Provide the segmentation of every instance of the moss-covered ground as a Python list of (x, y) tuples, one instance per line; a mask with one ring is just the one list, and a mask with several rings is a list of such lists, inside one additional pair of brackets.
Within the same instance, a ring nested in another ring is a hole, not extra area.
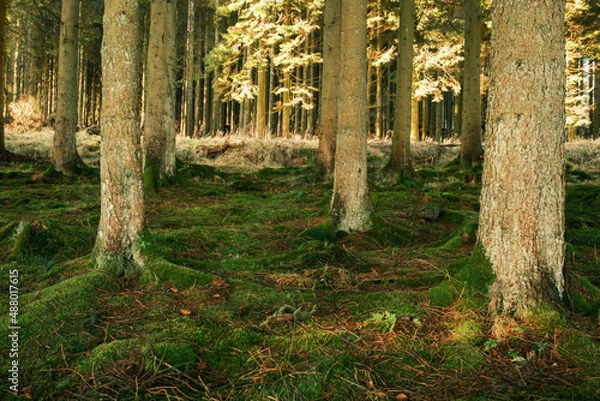
[[(476, 243), (479, 186), (465, 183), (465, 173), (452, 164), (419, 164), (415, 179), (401, 181), (378, 168), (377, 158), (371, 157), (370, 185), (375, 212), (372, 232), (337, 237), (332, 235), (327, 217), (332, 183), (318, 180), (309, 164), (314, 158), (314, 148), (293, 154), (304, 157), (306, 166), (247, 170), (188, 163), (181, 166), (176, 184), (157, 189), (157, 195), (147, 199), (147, 266), (141, 274), (113, 277), (94, 269), (90, 257), (99, 218), (99, 184), (97, 175), (63, 177), (45, 174), (48, 164), (0, 164), (0, 276), (3, 312), (0, 324), (0, 399), (75, 400), (600, 400), (600, 321), (598, 316), (600, 275), (600, 176), (597, 171), (570, 170), (568, 174), (567, 230), (570, 297), (561, 313), (542, 307), (526, 322), (492, 321), (487, 310), (487, 288), (494, 275)], [(12, 395), (6, 374), (14, 360), (19, 360), (19, 395)], [(18, 315), (8, 313), (10, 293), (18, 288)], [(18, 323), (18, 357), (11, 355), (13, 324)]]

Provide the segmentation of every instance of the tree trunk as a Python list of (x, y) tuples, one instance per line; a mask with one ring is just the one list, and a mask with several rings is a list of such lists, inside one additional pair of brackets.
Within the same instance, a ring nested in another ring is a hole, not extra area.
[(282, 84), (284, 89), (282, 93), (282, 124), (281, 122), (282, 137), (289, 138), (291, 134), (290, 132), (291, 108), (291, 73), (287, 70), (283, 72), (283, 80)]
[(419, 100), (415, 97), (413, 97), (412, 100), (411, 126), (411, 142), (419, 142), (420, 138), (419, 125)]
[(102, 48), (102, 67), (103, 81), (102, 96), (105, 100), (102, 105), (101, 120), (102, 132), (101, 155), (101, 215), (95, 248), (96, 260), (99, 267), (117, 273), (121, 273), (131, 267), (140, 267), (144, 264), (140, 254), (140, 234), (144, 226), (144, 206), (140, 136), (140, 86), (141, 81), (140, 66), (138, 20), (139, 0), (105, 0), (104, 33)]
[(267, 92), (267, 77), (266, 66), (260, 66), (257, 73), (258, 77), (257, 81), (258, 89), (257, 101), (256, 124), (256, 132), (258, 138), (264, 139), (266, 135), (266, 115), (267, 117), (266, 109), (268, 93)]
[(336, 145), (338, 106), (337, 100), (339, 87), (339, 69), (341, 54), (340, 33), (340, 24), (342, 0), (325, 0), (324, 10), (323, 43), (323, 67), (321, 79), (322, 81), (320, 109), (320, 118), (318, 154), (316, 165), (317, 170), (327, 176), (333, 175)]
[(415, 12), (415, 4), (414, 0), (402, 0), (400, 7), (400, 24), (398, 32), (398, 56), (397, 60), (398, 76), (395, 111), (394, 132), (390, 159), (388, 163), (388, 167), (399, 171), (404, 175), (410, 175), (414, 174), (411, 159), (410, 139), (411, 135), (412, 97), (413, 62), (414, 52), (413, 48), (414, 38)]
[(536, 3), (534, 8), (528, 0), (509, 0), (495, 3), (492, 10), (491, 75), (489, 99), (488, 129), (483, 177), (479, 238), (493, 267), (496, 277), (492, 290), (492, 306), (507, 314), (513, 313), (518, 317), (525, 317), (532, 308), (543, 302), (558, 303), (564, 292), (564, 171), (565, 77), (564, 0), (551, 0)]
[(186, 137), (192, 137), (194, 132), (194, 88), (195, 50), (195, 0), (188, 0), (187, 31), (185, 58), (185, 70), (184, 89), (183, 93), (184, 101), (181, 103), (185, 106), (182, 108), (183, 112), (182, 120), (183, 128), (181, 131), (184, 132)]
[[(220, 75), (220, 66), (216, 64), (212, 76), (212, 88), (213, 92), (212, 95), (211, 118), (211, 131), (215, 136), (220, 132), (226, 131), (225, 123), (223, 122), (226, 117), (223, 110), (224, 106), (222, 100), (223, 90), (218, 80)], [(218, 43), (220, 39), (220, 24), (215, 21), (214, 34), (214, 44)], [(215, 9), (218, 9), (220, 2), (219, 0), (215, 0)]]
[(78, 77), (78, 34), (79, 12), (79, 0), (62, 0), (58, 69), (58, 93), (56, 109), (56, 118), (52, 160), (54, 168), (58, 171), (64, 173), (76, 173), (81, 166), (82, 162), (77, 152), (76, 140), (77, 126)]
[(5, 78), (6, 52), (6, 18), (7, 0), (0, 0), (0, 160), (6, 159), (8, 154), (5, 145), (5, 116), (5, 103), (6, 83)]
[(482, 155), (481, 136), (481, 92), (480, 85), (481, 63), (480, 52), (481, 54), (481, 26), (482, 20), (480, 0), (466, 0), (464, 8), (465, 18), (464, 66), (463, 71), (463, 96), (462, 121), (463, 121), (461, 141), (461, 160), (471, 165), (480, 164)]
[(146, 74), (145, 118), (144, 129), (145, 165), (144, 187), (154, 193), (157, 185), (161, 185), (168, 179), (174, 177), (176, 173), (175, 152), (176, 133), (175, 128), (175, 76), (176, 50), (175, 45), (176, 23), (176, 0), (153, 0), (151, 4), (148, 55)]
[(374, 129), (375, 137), (379, 138), (383, 138), (384, 134), (383, 127), (383, 121), (384, 117), (383, 108), (383, 81), (382, 77), (383, 73), (383, 68), (378, 65), (375, 70), (376, 77), (375, 82), (376, 87), (375, 100), (376, 113), (375, 114), (375, 125)]
[(460, 138), (462, 135), (463, 130), (462, 127), (463, 105), (463, 93), (462, 91), (457, 94), (455, 104), (455, 131), (456, 135)]
[(595, 139), (600, 138), (600, 65), (600, 61), (596, 60), (594, 63), (594, 76), (595, 80), (594, 87), (594, 101), (593, 118), (592, 137)]
[(443, 101), (439, 100), (441, 101), (433, 102), (434, 118), (434, 123), (433, 127), (434, 131), (434, 139), (436, 143), (441, 143), (442, 137), (442, 128), (443, 120), (442, 122), (443, 115), (442, 117), (442, 112), (443, 106), (442, 108)]
[(367, 60), (366, 55), (366, 36), (367, 0), (345, 0), (342, 5), (340, 42), (344, 50), (341, 56), (338, 107), (337, 134), (334, 175), (334, 185), (330, 215), (332, 219), (334, 232), (364, 232), (371, 228), (372, 207), (367, 182), (367, 169), (366, 146), (367, 142), (366, 87)]

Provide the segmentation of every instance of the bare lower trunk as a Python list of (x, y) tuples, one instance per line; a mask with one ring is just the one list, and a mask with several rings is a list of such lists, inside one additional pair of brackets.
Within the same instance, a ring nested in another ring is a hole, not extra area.
[(339, 64), (341, 55), (340, 38), (340, 23), (342, 0), (326, 0), (324, 8), (323, 57), (322, 86), (321, 90), (319, 138), (318, 155), (316, 166), (318, 170), (328, 176), (333, 175), (335, 155), (337, 128), (337, 117), (338, 113), (337, 96), (339, 88)]
[(82, 163), (77, 152), (76, 141), (77, 126), (78, 74), (78, 33), (79, 11), (79, 0), (63, 0), (62, 4), (58, 68), (58, 87), (57, 108), (52, 160), (55, 169), (60, 172), (67, 173), (73, 173), (77, 171)]
[(338, 132), (336, 146), (333, 195), (330, 214), (335, 232), (341, 231), (350, 233), (368, 231), (371, 227), (372, 206), (370, 201), (367, 178), (366, 144), (367, 140), (366, 95), (366, 19), (367, 7), (366, 0), (345, 0), (342, 6), (341, 44), (343, 49), (341, 63), (338, 104)]
[(481, 143), (481, 92), (480, 85), (481, 63), (480, 59), (481, 35), (481, 9), (480, 0), (467, 0), (465, 7), (465, 43), (464, 58), (463, 81), (462, 133), (461, 138), (461, 160), (470, 164), (477, 164), (481, 163), (482, 150)]
[(488, 133), (484, 166), (479, 238), (493, 267), (496, 277), (492, 293), (495, 307), (504, 312), (525, 316), (529, 310), (542, 302), (559, 302), (564, 290), (564, 137), (563, 130), (565, 122), (564, 103), (565, 90), (564, 81), (565, 64), (564, 49), (564, 0), (540, 2), (533, 8), (528, 0), (508, 0), (494, 5), (492, 13), (493, 33), (491, 47), (491, 79), (489, 93)]
[(151, 6), (150, 29), (148, 52), (147, 71), (145, 120), (144, 129), (145, 169), (149, 172), (144, 179), (157, 182), (145, 182), (146, 186), (153, 184), (162, 185), (165, 180), (174, 176), (176, 172), (175, 159), (175, 74), (174, 70), (175, 54), (176, 5), (173, 0), (154, 0)]
[(141, 78), (140, 69), (138, 22), (138, 12), (139, 6), (137, 0), (105, 0), (104, 33), (102, 49), (102, 62), (103, 80), (102, 97), (108, 101), (103, 101), (101, 119), (102, 132), (101, 157), (101, 215), (95, 249), (98, 266), (119, 273), (133, 265), (141, 265), (139, 236), (144, 226), (144, 203), (142, 183), (142, 169), (140, 135), (140, 118), (139, 111)]
[(394, 169), (401, 171), (404, 175), (412, 175), (413, 171), (411, 159), (411, 149), (410, 142), (411, 138), (412, 116), (412, 93), (413, 59), (414, 55), (413, 46), (414, 39), (415, 5), (414, 0), (402, 0), (400, 8), (400, 18), (398, 56), (398, 77), (394, 129), (394, 133), (391, 153), (388, 167)]

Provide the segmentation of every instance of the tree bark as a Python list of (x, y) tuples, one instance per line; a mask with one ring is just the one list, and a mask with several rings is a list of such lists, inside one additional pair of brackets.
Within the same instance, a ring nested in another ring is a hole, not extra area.
[(266, 66), (259, 66), (257, 75), (258, 95), (257, 94), (256, 129), (257, 137), (263, 139), (265, 138), (266, 134), (266, 119), (267, 115), (266, 111), (267, 99), (268, 95), (267, 90), (267, 77)]
[(411, 125), (411, 142), (419, 142), (420, 138), (419, 125), (419, 100), (413, 96), (412, 101)]
[(187, 33), (185, 52), (185, 72), (183, 97), (184, 97), (182, 109), (183, 113), (181, 121), (183, 125), (183, 129), (180, 131), (184, 132), (186, 137), (192, 137), (194, 133), (194, 87), (195, 47), (195, 0), (188, 0)]
[(150, 28), (147, 65), (146, 72), (146, 83), (144, 137), (145, 159), (145, 188), (154, 188), (176, 175), (175, 150), (176, 139), (175, 120), (175, 76), (176, 50), (175, 45), (176, 23), (176, 0), (153, 0), (151, 4), (150, 19)]
[(592, 137), (595, 139), (600, 138), (600, 65), (600, 61), (596, 60), (594, 63), (594, 79), (595, 77), (594, 86), (594, 103), (593, 116)]
[(103, 98), (101, 117), (102, 134), (101, 153), (101, 215), (95, 248), (96, 262), (100, 268), (120, 273), (129, 269), (143, 266), (143, 260), (140, 253), (140, 234), (144, 227), (144, 206), (140, 133), (140, 101), (141, 81), (139, 48), (140, 44), (138, 28), (139, 20), (138, 14), (139, 6), (138, 0), (105, 0), (104, 33), (102, 48)]
[(77, 126), (78, 74), (78, 35), (79, 13), (79, 0), (62, 0), (58, 69), (58, 94), (57, 98), (55, 132), (53, 142), (53, 154), (52, 159), (55, 170), (64, 173), (76, 173), (83, 164), (77, 152), (76, 140)]
[(289, 138), (291, 135), (290, 129), (291, 117), (291, 73), (286, 70), (283, 73), (283, 80), (282, 85), (284, 89), (282, 93), (282, 115), (281, 130), (283, 138)]
[(316, 166), (317, 170), (327, 176), (332, 176), (334, 169), (335, 151), (336, 145), (338, 105), (337, 101), (339, 86), (339, 68), (341, 55), (340, 30), (342, 0), (325, 0), (324, 10), (323, 45), (323, 63), (321, 91), (319, 139), (318, 152)]
[(8, 153), (5, 146), (5, 100), (4, 94), (6, 93), (5, 67), (6, 63), (6, 18), (7, 0), (0, 0), (0, 160), (3, 160), (7, 158)]
[(465, 21), (464, 57), (463, 80), (463, 93), (461, 149), (461, 160), (470, 165), (480, 164), (482, 155), (481, 136), (481, 91), (480, 87), (481, 61), (480, 55), (481, 51), (481, 28), (482, 20), (480, 0), (466, 0), (464, 8)]
[(371, 228), (372, 207), (367, 182), (367, 160), (366, 155), (367, 133), (367, 121), (366, 74), (367, 70), (366, 43), (367, 0), (345, 0), (342, 5), (340, 42), (344, 50), (341, 56), (338, 107), (337, 134), (334, 175), (334, 185), (330, 215), (332, 219), (334, 232), (364, 232)]
[(496, 277), (492, 290), (492, 306), (503, 313), (524, 317), (534, 307), (543, 302), (558, 303), (564, 292), (564, 175), (565, 77), (564, 0), (537, 1), (534, 6), (529, 0), (508, 0), (495, 3), (492, 10), (491, 73), (489, 100), (488, 129), (483, 177), (479, 238), (493, 267)]
[(400, 24), (398, 32), (398, 56), (397, 60), (398, 70), (398, 78), (395, 111), (394, 130), (390, 159), (388, 163), (388, 168), (394, 169), (399, 171), (404, 175), (410, 175), (414, 174), (411, 159), (411, 148), (410, 144), (411, 134), (412, 96), (413, 65), (414, 51), (413, 47), (414, 41), (415, 5), (414, 0), (402, 0), (400, 7)]

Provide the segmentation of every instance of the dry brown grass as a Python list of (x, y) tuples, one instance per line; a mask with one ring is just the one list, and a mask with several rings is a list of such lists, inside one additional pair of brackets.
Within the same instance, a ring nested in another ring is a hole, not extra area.
[[(177, 137), (177, 157), (186, 162), (205, 164), (232, 169), (238, 171), (251, 171), (267, 167), (273, 168), (311, 165), (314, 161), (318, 142), (316, 138), (308, 139), (298, 136), (288, 139), (270, 139), (260, 140), (249, 136), (231, 135), (196, 139)], [(53, 130), (49, 128), (38, 131), (29, 131), (22, 133), (13, 130), (11, 126), (7, 126), (8, 131), (6, 139), (7, 148), (12, 152), (43, 160), (51, 160)], [(459, 143), (455, 140), (448, 140), (441, 144), (431, 141), (427, 141), (411, 144), (415, 164), (430, 164), (438, 167), (447, 163), (456, 157), (459, 151)], [(600, 140), (591, 140), (579, 139), (566, 144), (566, 158), (573, 168), (590, 172), (600, 172)], [(85, 162), (91, 166), (99, 167), (100, 135), (90, 135), (84, 130), (78, 134), (78, 150)], [(368, 143), (368, 155), (370, 164), (376, 168), (382, 168), (389, 158), (391, 141), (388, 137), (384, 139), (370, 139)], [(207, 157), (207, 153), (214, 149), (221, 150), (216, 157)]]
[(30, 96), (23, 96), (16, 101), (11, 103), (8, 105), (11, 121), (7, 128), (11, 132), (19, 134), (26, 133), (32, 131), (36, 131), (42, 128), (43, 122), (43, 115), (42, 110), (37, 99)]

